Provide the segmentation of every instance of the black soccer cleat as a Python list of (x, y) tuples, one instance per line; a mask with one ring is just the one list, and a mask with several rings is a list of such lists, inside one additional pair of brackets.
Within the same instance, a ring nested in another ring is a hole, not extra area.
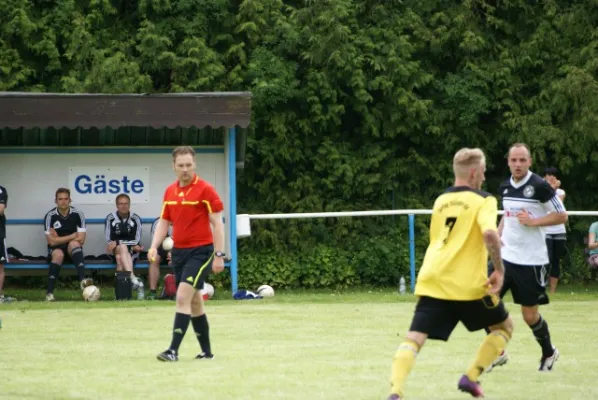
[(214, 358), (214, 354), (209, 353), (209, 354), (204, 353), (200, 353), (194, 358), (197, 359), (212, 359)]
[(157, 355), (157, 359), (160, 361), (167, 362), (174, 362), (178, 361), (178, 355), (172, 350), (169, 349)]

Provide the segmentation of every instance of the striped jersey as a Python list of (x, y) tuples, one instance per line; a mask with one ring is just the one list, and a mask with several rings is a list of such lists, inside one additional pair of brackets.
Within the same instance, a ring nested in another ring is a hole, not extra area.
[(509, 262), (520, 265), (545, 265), (549, 263), (548, 253), (545, 240), (546, 235), (544, 227), (530, 227), (520, 224), (516, 216), (519, 211), (527, 210), (532, 218), (539, 218), (553, 212), (562, 213), (566, 212), (565, 207), (550, 184), (537, 174), (529, 171), (525, 178), (516, 183), (512, 177), (502, 183), (499, 187), (499, 192), (502, 197), (502, 205), (504, 210), (502, 240), (504, 245), (502, 249), (502, 258)]
[(54, 229), (59, 237), (67, 236), (77, 232), (86, 232), (86, 224), (83, 212), (74, 207), (69, 207), (67, 215), (62, 215), (56, 207), (47, 212), (44, 221), (44, 230), (46, 235), (50, 235), (50, 229)]
[(115, 242), (118, 241), (118, 244), (123, 244), (129, 246), (134, 246), (139, 245), (142, 234), (142, 223), (140, 217), (134, 213), (128, 213), (130, 214), (122, 218), (116, 210), (115, 212), (108, 214), (105, 220), (105, 238), (107, 243)]

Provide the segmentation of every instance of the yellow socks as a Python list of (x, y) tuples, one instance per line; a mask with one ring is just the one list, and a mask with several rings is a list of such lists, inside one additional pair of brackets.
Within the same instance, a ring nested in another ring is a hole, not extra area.
[(419, 350), (419, 345), (414, 341), (408, 339), (400, 345), (394, 357), (391, 372), (391, 378), (390, 378), (392, 387), (391, 392), (398, 394), (402, 397), (403, 395), (402, 390), (404, 383), (414, 364), (416, 356)]
[(479, 347), (476, 357), (466, 374), (469, 379), (474, 382), (477, 382), (480, 376), (504, 350), (511, 337), (509, 333), (503, 330), (494, 330), (489, 333)]

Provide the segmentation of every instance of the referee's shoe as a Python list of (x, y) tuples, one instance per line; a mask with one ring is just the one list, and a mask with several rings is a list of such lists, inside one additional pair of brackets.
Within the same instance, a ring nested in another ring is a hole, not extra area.
[(157, 355), (157, 359), (161, 361), (168, 362), (174, 362), (178, 361), (178, 356), (173, 350), (169, 349)]

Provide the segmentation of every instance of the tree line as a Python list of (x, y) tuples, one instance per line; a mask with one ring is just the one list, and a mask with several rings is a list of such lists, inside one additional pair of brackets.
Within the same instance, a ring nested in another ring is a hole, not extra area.
[[(0, 90), (17, 91), (135, 93), (246, 90), (253, 92), (253, 118), (248, 141), (246, 166), (239, 176), (239, 213), (305, 212), (407, 208), (431, 208), (434, 197), (452, 182), (451, 157), (458, 148), (480, 146), (488, 156), (487, 190), (495, 194), (499, 182), (508, 176), (505, 154), (511, 142), (527, 142), (532, 149), (535, 172), (552, 165), (560, 169), (568, 210), (592, 210), (598, 199), (596, 163), (598, 159), (598, 6), (593, 0), (532, 2), (525, 0), (492, 1), (390, 0), (207, 0), (203, 1), (137, 0), (64, 0), (52, 1), (0, 0), (4, 12), (0, 16)], [(336, 287), (361, 284), (394, 285), (408, 270), (407, 223), (404, 217), (360, 218), (254, 222), (252, 238), (240, 241), (240, 285), (271, 282), (280, 286)], [(582, 239), (593, 219), (573, 216), (569, 224), (569, 278), (582, 279), (586, 273)], [(420, 260), (426, 245), (426, 217), (417, 217), (417, 253)]]

